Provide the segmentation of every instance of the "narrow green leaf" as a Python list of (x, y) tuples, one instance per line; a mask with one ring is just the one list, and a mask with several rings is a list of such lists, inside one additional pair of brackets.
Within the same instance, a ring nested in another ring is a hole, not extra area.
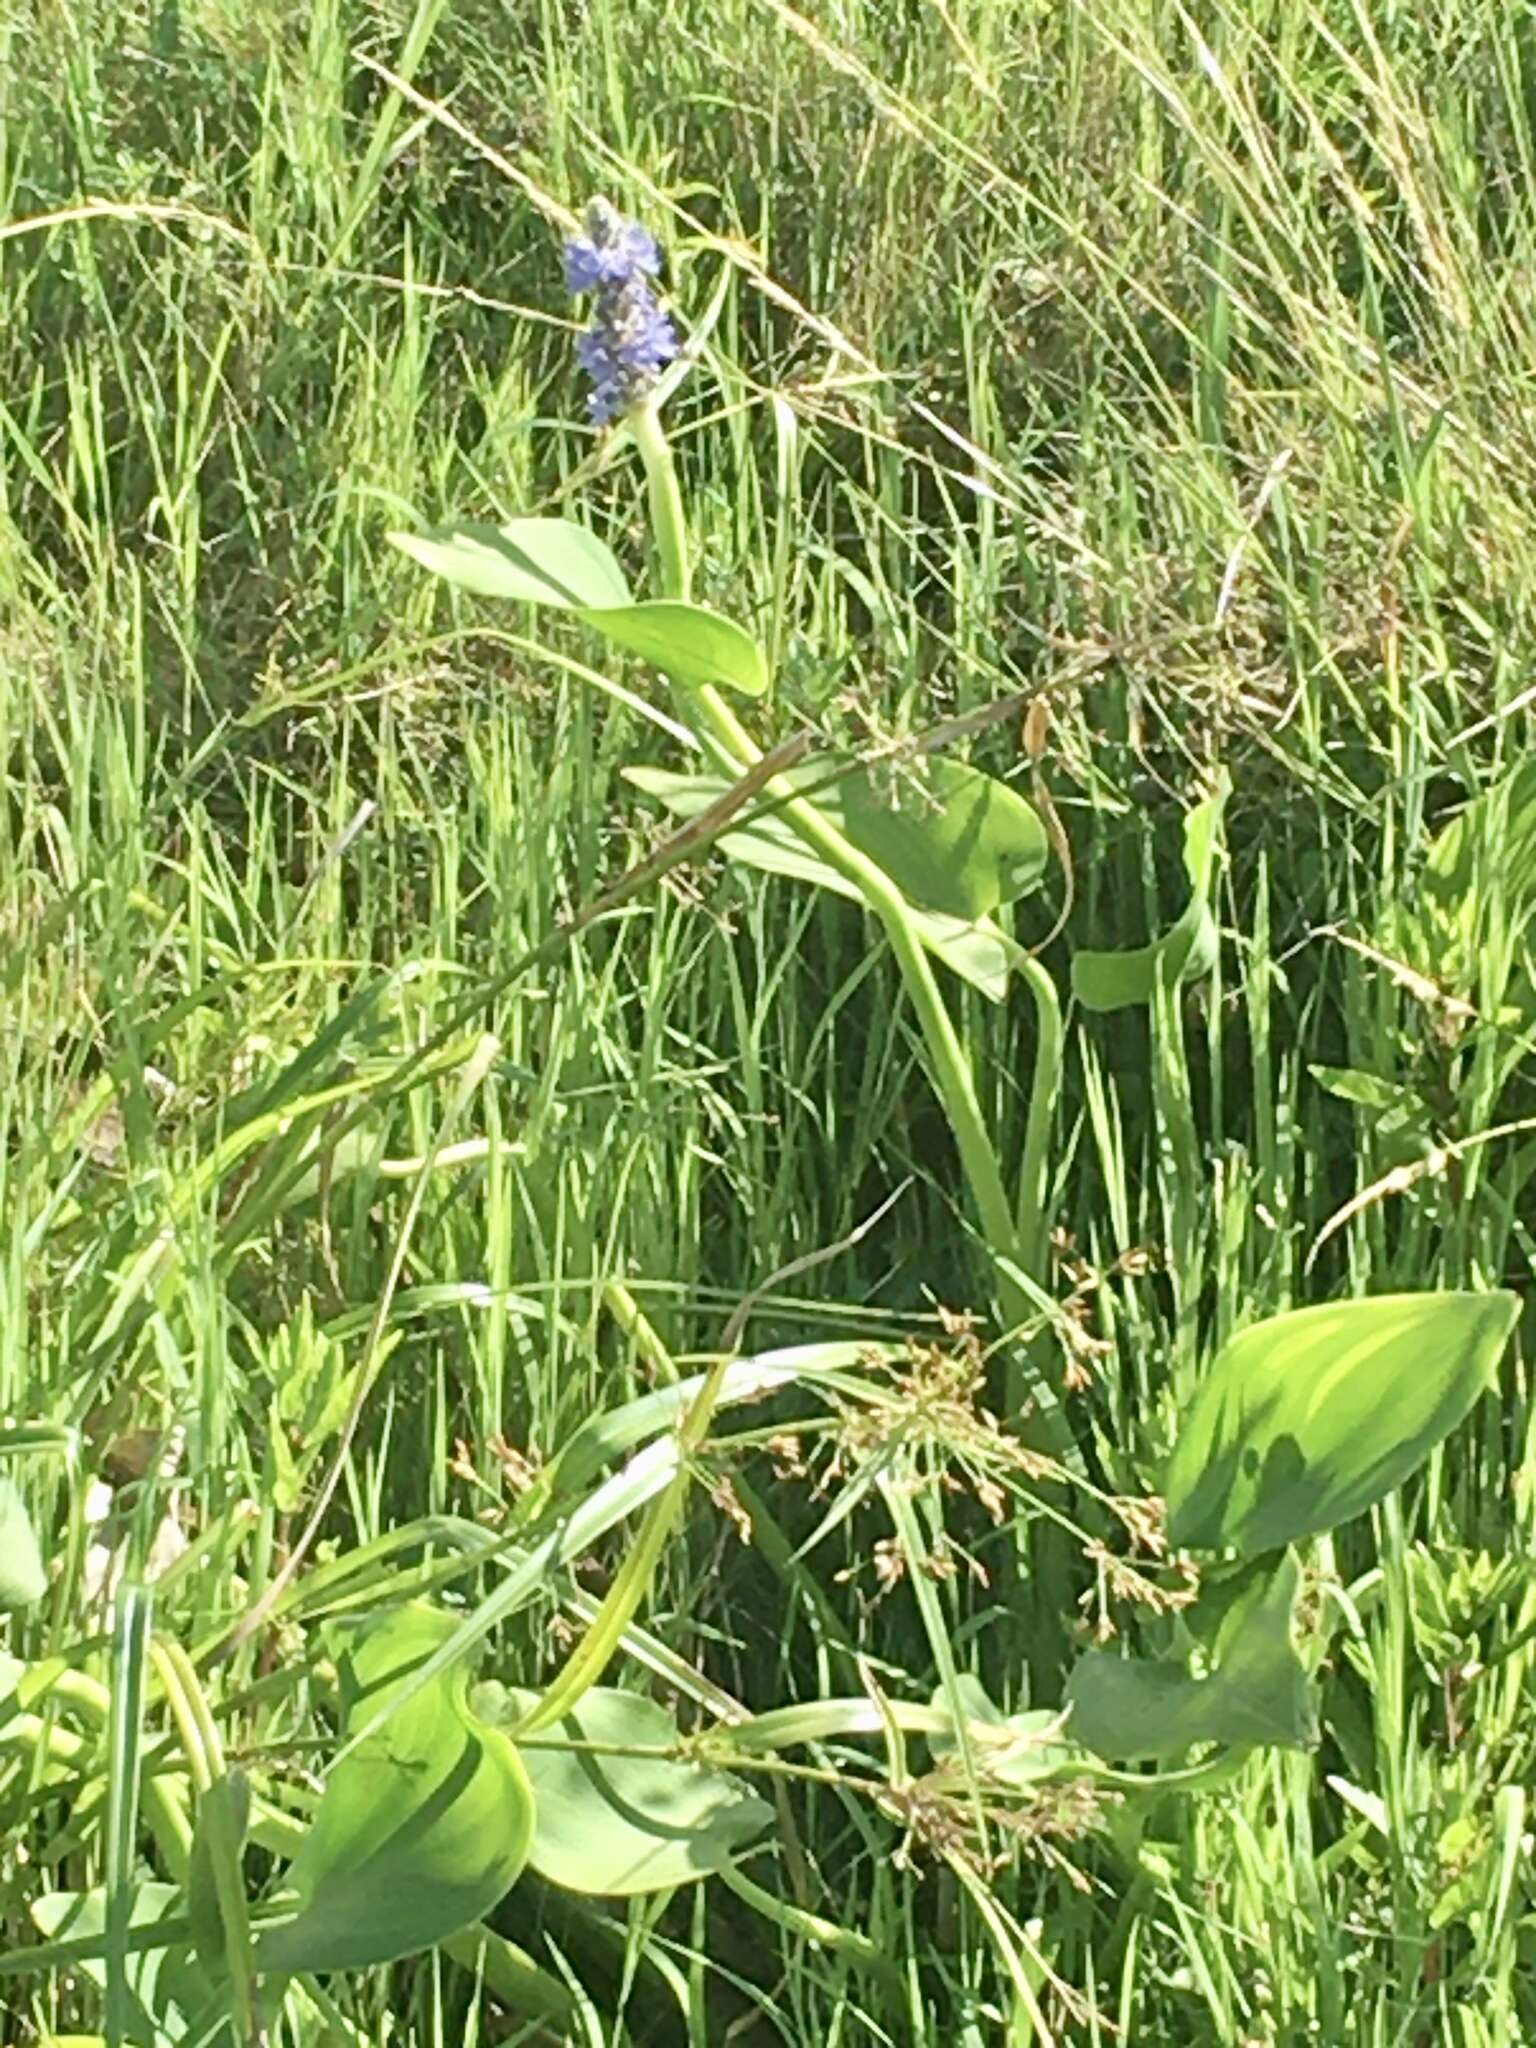
[(1422, 948), (1419, 964), (1436, 979), (1450, 977), (1453, 989), (1472, 978), (1471, 952), (1491, 912), (1522, 928), (1536, 907), (1536, 760), (1526, 759), (1491, 788), (1472, 799), (1432, 844), (1421, 880), (1418, 925)]
[[(541, 1473), (536, 1501), (574, 1493), (586, 1488), (608, 1461), (677, 1423), (691, 1405), (706, 1377), (702, 1373), (654, 1390), (620, 1406), (591, 1416), (574, 1430)], [(822, 1383), (843, 1373), (855, 1373), (872, 1358), (899, 1355), (899, 1346), (852, 1340), (789, 1347), (734, 1361), (727, 1370), (719, 1395), (719, 1409), (803, 1382)]]
[(1364, 1070), (1313, 1064), (1307, 1070), (1324, 1090), (1338, 1099), (1383, 1113), (1394, 1111), (1408, 1104), (1419, 1109), (1423, 1108), (1422, 1100), (1398, 1082)]
[[(705, 1765), (657, 1757), (538, 1746), (539, 1741), (597, 1745), (599, 1750), (678, 1750), (683, 1743), (675, 1720), (661, 1705), (642, 1696), (614, 1689), (592, 1688), (569, 1717), (523, 1750), (537, 1813), (530, 1863), (543, 1877), (567, 1889), (588, 1895), (629, 1896), (670, 1889), (717, 1873), (772, 1819), (772, 1809), (729, 1773)], [(515, 1724), (539, 1702), (534, 1691), (486, 1689), (485, 1697)]]
[(1074, 994), (1087, 1010), (1107, 1013), (1151, 1001), (1160, 983), (1170, 987), (1209, 975), (1219, 955), (1219, 930), (1209, 905), (1216, 849), (1227, 791), (1224, 783), (1220, 791), (1188, 813), (1185, 824), (1184, 865), (1192, 888), (1189, 903), (1175, 924), (1161, 937), (1140, 948), (1121, 952), (1080, 951), (1074, 956), (1071, 969)]
[(1296, 1561), (1290, 1554), (1257, 1576), (1251, 1590), (1233, 1606), (1219, 1637), (1217, 1666), (1209, 1676), (1195, 1677), (1174, 1661), (1127, 1658), (1103, 1651), (1086, 1652), (1074, 1669), (1066, 1690), (1069, 1736), (1105, 1758), (1120, 1760), (1177, 1755), (1195, 1745), (1313, 1747), (1317, 1739), (1317, 1722), (1308, 1678), (1291, 1642), (1292, 1620), (1301, 1580)]
[(105, 1914), (105, 2031), (111, 2048), (117, 2048), (137, 2025), (126, 1946), (135, 1895), (135, 1848), (142, 1746), (142, 1723), (148, 1641), (152, 1617), (153, 1593), (146, 1587), (126, 1583), (118, 1589), (114, 1610), (108, 1752)]
[(1305, 1309), (1262, 1321), (1237, 1335), (1217, 1354), (1180, 1427), (1165, 1479), (1170, 1537), (1180, 1547), (1228, 1549), (1251, 1557), (1326, 1531), (1360, 1513), (1401, 1483), (1462, 1420), (1489, 1386), (1520, 1309), (1512, 1292), (1390, 1295)]
[[(76, 2034), (66, 2035), (48, 2034), (40, 2037), (39, 2048), (109, 2048), (105, 2036)], [(141, 2048), (141, 2044), (125, 2042), (122, 2048)]]
[(467, 1709), (465, 1671), (458, 1665), (421, 1685), (408, 1682), (455, 1633), (455, 1618), (421, 1603), (337, 1631), (346, 1734), (377, 1722), (330, 1772), (319, 1807), (288, 1875), (301, 1903), (296, 1917), (264, 1933), (256, 1951), (259, 1972), (274, 1975), (367, 1967), (414, 1954), (481, 1918), (509, 1891), (526, 1863), (533, 1825), (532, 1794), (518, 1754), (504, 1733), (481, 1722)]

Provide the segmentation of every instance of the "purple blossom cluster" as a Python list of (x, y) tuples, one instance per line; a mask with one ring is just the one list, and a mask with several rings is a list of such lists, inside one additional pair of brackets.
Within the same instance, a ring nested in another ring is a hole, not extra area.
[(631, 409), (653, 389), (662, 368), (678, 354), (678, 341), (670, 319), (661, 308), (648, 281), (660, 270), (657, 243), (643, 227), (622, 217), (605, 201), (597, 198), (587, 208), (584, 233), (572, 237), (565, 245), (566, 286), (573, 295), (596, 294), (594, 319), (577, 343), (578, 360), (593, 385), (587, 401), (593, 422), (603, 424)]

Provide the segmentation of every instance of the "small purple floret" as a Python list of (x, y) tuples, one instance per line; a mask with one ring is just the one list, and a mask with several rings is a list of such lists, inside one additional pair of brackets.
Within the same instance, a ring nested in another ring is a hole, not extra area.
[(678, 354), (678, 340), (670, 319), (662, 310), (647, 280), (659, 271), (660, 256), (655, 241), (643, 227), (618, 215), (604, 200), (594, 200), (586, 212), (586, 232), (572, 237), (565, 246), (566, 283), (573, 295), (596, 294), (594, 321), (577, 343), (578, 360), (593, 385), (587, 403), (594, 422), (601, 425), (637, 405), (652, 391), (662, 368)]
[(612, 239), (600, 239), (597, 233), (574, 236), (565, 246), (566, 287), (574, 296), (624, 283), (637, 273), (655, 277), (660, 267), (659, 251), (653, 237), (639, 224), (618, 219)]

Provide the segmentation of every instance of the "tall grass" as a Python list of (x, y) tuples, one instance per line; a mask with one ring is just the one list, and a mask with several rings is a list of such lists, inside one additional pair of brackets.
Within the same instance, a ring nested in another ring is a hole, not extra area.
[[(299, 1309), (355, 1343), (396, 1267), (388, 1338), (325, 1537), (342, 1549), (502, 1499), (501, 1440), (535, 1457), (658, 1372), (659, 1347), (600, 1315), (602, 1284), (623, 1278), (669, 1356), (709, 1351), (744, 1293), (911, 1182), (881, 1228), (757, 1311), (750, 1336), (928, 1333), (990, 1288), (894, 972), (858, 913), (733, 870), (694, 870), (478, 1016), (501, 1047), (462, 1130), (446, 1133), (452, 1062), (397, 1085), (400, 1058), (645, 847), (654, 823), (616, 770), (674, 745), (637, 707), (577, 686), (504, 622), (447, 608), (381, 541), (403, 519), (585, 503), (633, 560), (639, 485), (581, 430), (555, 224), (597, 189), (643, 214), (669, 244), (676, 303), (721, 311), (674, 412), (706, 597), (755, 624), (779, 657), (764, 729), (897, 730), (1041, 687), (1054, 711), (1045, 773), (1072, 844), (1074, 908), (1046, 963), (1063, 979), (1072, 945), (1135, 945), (1177, 904), (1180, 807), (1219, 764), (1233, 774), (1220, 973), (1181, 1008), (1071, 1024), (1050, 1191), (1060, 1296), (1080, 1286), (1096, 1354), (1078, 1403), (1100, 1480), (1141, 1493), (1211, 1343), (1252, 1317), (1341, 1291), (1527, 1280), (1533, 1229), (1519, 1134), (1390, 1191), (1403, 1144), (1377, 1106), (1330, 1094), (1313, 1068), (1352, 1068), (1423, 1093), (1441, 1150), (1533, 1113), (1523, 1020), (1469, 1041), (1447, 1024), (1447, 997), (1497, 1018), (1528, 955), (1496, 837), (1476, 848), (1481, 982), (1440, 988), (1404, 937), (1430, 835), (1530, 745), (1536, 578), (1536, 14), (1525, 2), (850, 0), (801, 13), (779, 0), (265, 5), (20, 2), (0, 38), (0, 726), (3, 730), (0, 1409), (88, 1431), (87, 1464), (25, 1463), (38, 1519), (83, 1551), (89, 1476), (104, 1459), (135, 1570), (173, 1512), (194, 1550), (156, 1593), (156, 1621), (209, 1643), (276, 1569), (295, 1533), (262, 1476), (273, 1346)], [(566, 2037), (585, 2042), (989, 2043), (1515, 2043), (1536, 2036), (1529, 1915), (1533, 1472), (1527, 1382), (1517, 1372), (1418, 1489), (1343, 1542), (1324, 1755), (1253, 1762), (1221, 1792), (1152, 1815), (1135, 1861), (1065, 1840), (995, 1882), (1039, 2015), (999, 1986), (996, 1929), (857, 1801), (797, 1790), (782, 1868), (777, 1943), (721, 1888), (626, 1917), (514, 1893), (504, 1929), (555, 1983), (593, 1987)], [(880, 1584), (873, 1508), (810, 1539), (827, 1504), (760, 1460), (736, 1476), (755, 1542), (701, 1505), (647, 1627), (751, 1706), (858, 1687), (858, 1665), (927, 1691), (949, 1655), (1026, 1701), (1056, 1656), (1021, 1638), (1044, 1612), (1098, 1614), (1082, 1560), (1018, 1595), (970, 1576)], [(471, 1953), (335, 1992), (330, 2038), (433, 2045), (500, 2037), (507, 2005)], [(1023, 1146), (1035, 1021), (970, 1001), (962, 1025), (1014, 1149)], [(31, 1837), (0, 1852), (8, 1930), (20, 1937), (34, 1869), (93, 1857), (37, 1803)], [(92, 2009), (68, 1982), (8, 2004), (0, 2040), (30, 2041)], [(561, 1618), (545, 1608), (496, 1642), (506, 1670), (550, 1669)], [(325, 1137), (338, 1099), (371, 1101), (362, 1141), (335, 1157)], [(80, 1632), (62, 1605), (9, 1644), (32, 1656)], [(979, 759), (1023, 780), (1015, 730), (979, 740)], [(871, 1974), (834, 1930), (871, 1935), (894, 1968)], [(936, 1479), (917, 1498), (928, 1541), (947, 1511)], [(136, 1485), (123, 1476), (138, 1431), (160, 1446)]]

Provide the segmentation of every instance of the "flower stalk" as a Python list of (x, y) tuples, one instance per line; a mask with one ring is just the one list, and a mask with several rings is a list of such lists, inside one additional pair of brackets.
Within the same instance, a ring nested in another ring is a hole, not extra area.
[[(776, 777), (764, 787), (783, 819), (806, 846), (854, 886), (887, 935), (915, 1012), (933, 1080), (955, 1139), (986, 1242), (999, 1260), (999, 1287), (1006, 1314), (1017, 1323), (1033, 1317), (1034, 1305), (1006, 1268), (1028, 1273), (1033, 1263), (1028, 1199), (1017, 1212), (984, 1120), (971, 1069), (905, 897), (882, 868), (854, 847), (837, 827), (784, 778)], [(645, 471), (662, 595), (687, 601), (692, 587), (686, 516), (673, 457), (656, 402), (652, 312), (665, 324), (671, 358), (677, 341), (650, 292), (649, 281), (660, 265), (655, 243), (645, 231), (598, 200), (587, 210), (587, 232), (566, 245), (567, 280), (573, 290), (598, 293), (598, 315), (580, 359), (594, 380), (593, 415), (609, 418), (623, 412)], [(738, 774), (761, 762), (763, 753), (718, 688), (671, 680), (671, 686), (728, 771)], [(1064, 1417), (1049, 1388), (1037, 1381), (1045, 1435), (1054, 1450), (1065, 1451)], [(1029, 1185), (1038, 1177), (1041, 1130), (1031, 1128)], [(1009, 1392), (1024, 1397), (1016, 1378)]]

